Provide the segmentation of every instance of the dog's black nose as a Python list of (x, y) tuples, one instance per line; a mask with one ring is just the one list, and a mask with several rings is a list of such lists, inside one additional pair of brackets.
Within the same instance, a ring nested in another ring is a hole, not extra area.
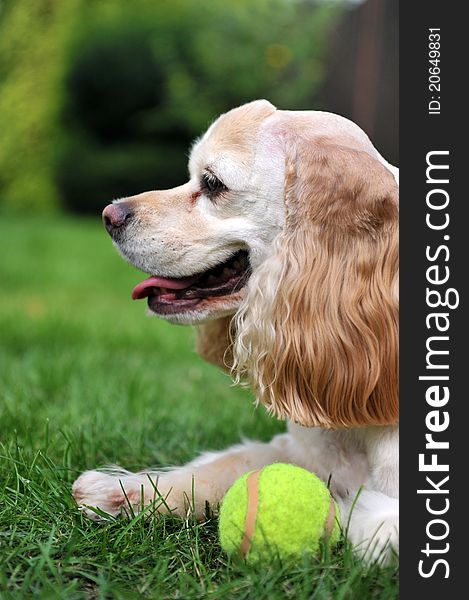
[(124, 202), (120, 202), (115, 204), (108, 204), (103, 211), (102, 215), (103, 223), (108, 233), (112, 235), (119, 229), (123, 228), (130, 220), (132, 216), (131, 208)]

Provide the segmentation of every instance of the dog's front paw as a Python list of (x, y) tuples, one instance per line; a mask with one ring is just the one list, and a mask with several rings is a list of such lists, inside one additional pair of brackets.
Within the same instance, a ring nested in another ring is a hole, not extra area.
[(349, 523), (348, 537), (354, 547), (355, 552), (368, 563), (376, 562), (389, 564), (398, 553), (399, 547), (399, 504), (397, 499), (389, 497), (379, 492), (364, 490), (352, 510)]
[(131, 481), (131, 476), (124, 473), (120, 475), (112, 474), (95, 470), (85, 472), (74, 482), (72, 491), (75, 501), (86, 516), (94, 520), (105, 520), (107, 515), (115, 517), (131, 508), (139, 506), (141, 495), (139, 489), (135, 489)]
[(383, 522), (368, 523), (369, 532), (374, 531), (374, 533), (366, 535), (364, 531), (355, 532), (355, 534), (349, 531), (349, 538), (352, 543), (357, 554), (368, 563), (378, 562), (384, 564), (388, 564), (398, 555), (399, 547), (399, 520), (398, 516), (388, 518)]

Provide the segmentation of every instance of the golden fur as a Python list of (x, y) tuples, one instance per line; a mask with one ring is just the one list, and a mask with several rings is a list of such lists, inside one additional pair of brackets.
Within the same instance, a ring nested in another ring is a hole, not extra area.
[(196, 350), (201, 357), (208, 362), (230, 373), (233, 366), (232, 338), (234, 337), (234, 323), (232, 317), (228, 316), (205, 323), (197, 327), (196, 332)]
[(287, 210), (285, 230), (276, 244), (276, 251), (254, 275), (247, 298), (236, 319), (238, 332), (235, 342), (235, 373), (247, 376), (260, 401), (274, 414), (306, 426), (347, 427), (395, 424), (398, 420), (398, 305), (394, 293), (398, 272), (398, 217), (397, 186), (391, 173), (367, 153), (347, 148), (320, 139), (313, 143), (299, 142), (287, 158), (285, 197)]

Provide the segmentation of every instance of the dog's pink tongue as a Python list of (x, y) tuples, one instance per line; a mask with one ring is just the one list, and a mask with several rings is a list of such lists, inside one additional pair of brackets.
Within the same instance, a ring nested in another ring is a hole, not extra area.
[(132, 292), (132, 300), (141, 299), (150, 296), (150, 289), (156, 287), (161, 288), (165, 288), (173, 290), (179, 290), (186, 289), (196, 281), (199, 277), (190, 277), (173, 279), (169, 278), (153, 277), (149, 277), (134, 288)]

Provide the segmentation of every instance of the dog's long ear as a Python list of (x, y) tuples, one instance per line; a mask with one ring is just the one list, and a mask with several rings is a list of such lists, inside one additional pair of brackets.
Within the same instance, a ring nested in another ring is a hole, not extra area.
[(305, 426), (341, 427), (394, 424), (398, 419), (398, 312), (397, 297), (398, 259), (398, 190), (391, 172), (367, 153), (334, 144), (326, 139), (313, 142), (300, 141), (287, 159), (285, 188), (286, 224), (275, 244), (275, 251), (252, 276), (247, 297), (237, 317), (238, 334), (235, 343), (235, 370), (250, 379), (259, 400), (278, 416), (291, 419)]
[(234, 325), (232, 316), (227, 316), (200, 325), (196, 327), (196, 349), (200, 356), (208, 362), (217, 366), (230, 373), (233, 365), (232, 342)]

